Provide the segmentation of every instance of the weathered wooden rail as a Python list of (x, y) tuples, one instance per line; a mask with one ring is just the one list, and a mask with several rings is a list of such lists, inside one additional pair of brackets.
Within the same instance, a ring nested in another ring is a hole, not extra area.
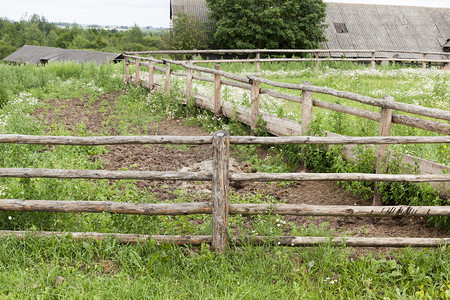
[[(250, 215), (267, 214), (306, 216), (347, 216), (370, 217), (419, 216), (450, 216), (450, 206), (345, 206), (333, 205), (327, 206), (296, 204), (239, 204), (229, 203), (229, 181), (324, 181), (364, 181), (417, 182), (450, 181), (450, 174), (426, 175), (405, 175), (344, 173), (340, 174), (300, 173), (268, 173), (244, 174), (229, 173), (229, 144), (337, 144), (450, 143), (450, 136), (428, 137), (346, 137), (330, 138), (301, 136), (295, 137), (252, 137), (240, 136), (232, 137), (225, 131), (220, 131), (211, 136), (190, 137), (164, 136), (119, 136), (97, 137), (43, 136), (11, 135), (0, 135), (0, 143), (85, 146), (131, 144), (211, 144), (213, 148), (213, 172), (124, 171), (40, 169), (28, 168), (0, 168), (0, 177), (78, 179), (76, 178), (99, 179), (126, 179), (204, 181), (212, 181), (212, 193), (211, 202), (203, 203), (165, 203), (157, 204), (102, 201), (76, 201), (0, 199), (0, 210), (28, 212), (100, 213), (105, 212), (124, 214), (151, 215), (171, 215), (212, 214), (212, 236), (177, 236), (97, 233), (93, 232), (78, 232), (70, 233), (74, 239), (103, 239), (108, 235), (113, 235), (120, 241), (126, 243), (140, 242), (149, 239), (176, 244), (193, 244), (210, 243), (217, 252), (223, 253), (229, 243), (238, 244), (251, 242), (257, 244), (272, 243), (288, 246), (308, 246), (326, 243), (337, 244), (345, 243), (350, 246), (393, 247), (413, 246), (422, 247), (433, 247), (450, 243), (450, 238), (374, 238), (352, 237), (256, 237), (244, 236), (229, 239), (228, 228), (228, 214)], [(60, 232), (40, 232), (0, 231), (0, 236), (12, 235), (22, 238), (27, 234), (45, 237), (55, 235), (59, 236), (69, 234)]]
[[(277, 136), (296, 135), (306, 135), (310, 128), (313, 112), (313, 107), (317, 107), (368, 119), (380, 123), (379, 136), (390, 136), (392, 124), (399, 124), (450, 136), (450, 111), (397, 102), (391, 96), (385, 96), (381, 99), (326, 87), (318, 87), (306, 82), (299, 84), (283, 83), (265, 79), (255, 75), (242, 76), (220, 70), (220, 66), (216, 65), (214, 69), (196, 66), (194, 61), (180, 61), (137, 56), (139, 54), (162, 54), (227, 52), (229, 50), (203, 50), (199, 52), (191, 51), (169, 51), (141, 52), (125, 55), (125, 81), (130, 82), (129, 65), (148, 66), (150, 71), (147, 87), (154, 88), (154, 69), (165, 73), (165, 91), (170, 94), (170, 75), (186, 76), (185, 104), (189, 103), (192, 98), (196, 105), (214, 112), (216, 116), (234, 117), (246, 124), (250, 125), (251, 134), (253, 134), (261, 117), (265, 122), (265, 127), (268, 132)], [(260, 112), (259, 101), (261, 94), (266, 94), (273, 97), (301, 104), (301, 124), (288, 119), (282, 119)], [(221, 85), (227, 85), (251, 91), (251, 109), (221, 100)], [(380, 113), (358, 108), (313, 99), (313, 93), (325, 94), (340, 98), (351, 100), (366, 105), (378, 107), (382, 109)], [(214, 96), (210, 96), (193, 93), (193, 79), (197, 80), (214, 83)], [(261, 83), (278, 88), (303, 91), (301, 97), (266, 89), (260, 88)], [(375, 169), (380, 173), (384, 172), (378, 167), (387, 149), (386, 145), (380, 145), (377, 149), (377, 157)], [(429, 162), (429, 169), (446, 169), (450, 172), (450, 167)], [(174, 72), (170, 70), (171, 64), (178, 65), (186, 69), (186, 73)], [(381, 199), (375, 183), (374, 205), (381, 205)], [(449, 184), (443, 186), (437, 186), (443, 194), (448, 196)], [(393, 110), (434, 119), (425, 119), (414, 116), (393, 113)], [(136, 67), (135, 84), (140, 85), (139, 67)], [(213, 79), (194, 75), (194, 72), (214, 75)], [(243, 53), (258, 53), (259, 50), (247, 50)], [(268, 53), (279, 53), (283, 50), (268, 50)], [(155, 64), (164, 64), (166, 68), (158, 68)], [(304, 53), (310, 50), (299, 50), (294, 52)], [(320, 54), (335, 50), (321, 50)], [(240, 50), (232, 50), (231, 53), (239, 53)], [(365, 53), (372, 53), (372, 51), (361, 51)], [(340, 51), (346, 54), (346, 49)], [(432, 53), (437, 55), (443, 53)]]
[[(211, 63), (255, 63), (257, 71), (259, 72), (261, 62), (314, 62), (316, 70), (319, 66), (319, 62), (334, 61), (363, 62), (369, 62), (373, 70), (376, 66), (377, 62), (384, 63), (394, 62), (415, 63), (421, 64), (423, 69), (427, 68), (427, 64), (442, 64), (447, 71), (450, 60), (450, 54), (446, 52), (432, 52), (414, 51), (392, 50), (354, 50), (332, 49), (219, 49), (215, 50), (163, 50), (153, 51), (127, 52), (124, 54), (133, 55), (194, 55), (193, 64), (206, 62)], [(196, 60), (197, 56), (203, 54), (210, 54), (219, 55), (223, 54), (248, 55), (254, 55), (256, 58), (238, 59), (218, 59)], [(261, 54), (271, 55), (300, 55), (309, 55), (314, 57), (300, 58), (302, 57), (292, 58), (261, 58)]]

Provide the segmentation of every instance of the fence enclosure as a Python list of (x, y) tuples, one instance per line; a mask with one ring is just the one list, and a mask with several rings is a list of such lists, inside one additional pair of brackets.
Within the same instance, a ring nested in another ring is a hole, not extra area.
[[(196, 105), (214, 112), (216, 116), (223, 115), (230, 118), (236, 118), (243, 123), (250, 126), (252, 136), (258, 124), (259, 117), (263, 119), (268, 132), (277, 136), (298, 135), (305, 135), (309, 128), (313, 112), (312, 108), (316, 107), (368, 119), (380, 123), (379, 136), (389, 136), (392, 123), (404, 125), (450, 136), (450, 111), (397, 102), (391, 96), (386, 96), (381, 99), (374, 98), (350, 92), (337, 90), (332, 88), (315, 86), (308, 82), (297, 84), (283, 83), (265, 79), (256, 75), (242, 76), (220, 70), (219, 64), (213, 69), (196, 66), (197, 62), (211, 62), (209, 61), (179, 61), (167, 59), (158, 60), (152, 57), (135, 56), (139, 54), (187, 54), (221, 52), (241, 53), (280, 52), (285, 50), (189, 50), (187, 51), (158, 51), (138, 52), (133, 55), (126, 54), (127, 61), (125, 65), (125, 81), (129, 82), (133, 79), (129, 75), (129, 65), (138, 62), (142, 65), (164, 73), (166, 77), (166, 91), (170, 91), (170, 76), (186, 76), (185, 105), (193, 98)], [(288, 119), (282, 119), (272, 115), (261, 113), (259, 109), (259, 97), (262, 93), (273, 97), (301, 104), (301, 124)], [(220, 96), (222, 85), (232, 86), (250, 91), (251, 109), (222, 100)], [(313, 93), (325, 94), (358, 102), (367, 105), (379, 107), (382, 111), (378, 113), (371, 111), (314, 99)], [(193, 80), (208, 82), (214, 83), (214, 96), (202, 95), (193, 92)], [(430, 162), (425, 162), (408, 156), (404, 161), (408, 163), (418, 161), (425, 166), (424, 170), (445, 170), (450, 171), (450, 167)], [(274, 87), (303, 91), (301, 97), (291, 95), (260, 87), (260, 83)], [(377, 149), (377, 160), (375, 169), (379, 173), (383, 173), (379, 166), (387, 147), (381, 144)], [(295, 52), (307, 52), (328, 53), (333, 51), (341, 53), (356, 52), (352, 50), (288, 50)], [(449, 197), (450, 182), (443, 185), (436, 186), (444, 196)], [(394, 114), (392, 110), (445, 121), (437, 121), (401, 114)], [(186, 73), (170, 71), (170, 64), (180, 66), (186, 69)], [(381, 197), (377, 192), (376, 183), (373, 205), (381, 205)], [(215, 77), (209, 78), (195, 75), (194, 72), (210, 74)], [(254, 60), (222, 60), (213, 62), (229, 62), (252, 61)], [(149, 82), (154, 82), (153, 72), (149, 72)], [(447, 53), (427, 53), (427, 55), (450, 55)], [(297, 60), (303, 61), (309, 59), (284, 59), (288, 61)], [(134, 79), (139, 86), (139, 77), (137, 74)], [(154, 64), (164, 64), (165, 68), (159, 67)], [(344, 153), (351, 153), (349, 146)], [(360, 51), (364, 53), (373, 53), (375, 51)], [(450, 62), (450, 60), (439, 60), (443, 62)], [(331, 137), (335, 133), (327, 132)], [(260, 60), (263, 61), (280, 61), (278, 60)], [(386, 52), (384, 49), (377, 52)]]
[[(345, 243), (350, 246), (377, 247), (401, 247), (405, 246), (428, 247), (443, 245), (450, 242), (450, 238), (402, 238), (335, 237), (261, 236), (243, 236), (230, 238), (228, 231), (228, 214), (250, 215), (263, 214), (296, 215), (301, 216), (350, 216), (373, 217), (416, 216), (450, 216), (450, 206), (342, 206), (334, 205), (328, 206), (297, 204), (237, 204), (229, 203), (229, 181), (379, 181), (394, 182), (431, 182), (450, 181), (450, 174), (426, 175), (406, 175), (347, 173), (229, 173), (229, 144), (317, 144), (328, 145), (341, 144), (450, 143), (450, 136), (434, 137), (334, 137), (263, 137), (231, 136), (225, 131), (220, 131), (211, 136), (198, 137), (156, 136), (117, 136), (95, 137), (46, 136), (0, 135), (0, 143), (58, 145), (77, 145), (82, 146), (132, 144), (210, 144), (213, 148), (213, 172), (126, 171), (79, 170), (0, 168), (0, 177), (41, 178), (133, 179), (152, 180), (212, 181), (211, 203), (188, 203), (158, 204), (103, 201), (75, 201), (0, 199), (0, 210), (17, 211), (59, 212), (72, 213), (78, 212), (95, 213), (109, 212), (121, 214), (164, 215), (212, 214), (212, 236), (202, 236), (180, 235), (176, 236), (158, 235), (113, 234), (119, 241), (128, 243), (144, 241), (150, 238), (162, 242), (198, 245), (202, 243), (211, 243), (213, 249), (219, 253), (223, 253), (230, 242), (234, 244), (251, 243), (259, 244), (272, 243), (288, 246), (307, 246), (325, 243), (338, 244)], [(70, 234), (77, 240), (89, 238), (102, 239), (110, 234), (90, 232), (86, 233), (75, 232)], [(12, 235), (23, 237), (28, 233), (17, 231), (0, 231), (0, 236)], [(63, 235), (68, 233), (56, 232), (33, 232), (37, 236)]]

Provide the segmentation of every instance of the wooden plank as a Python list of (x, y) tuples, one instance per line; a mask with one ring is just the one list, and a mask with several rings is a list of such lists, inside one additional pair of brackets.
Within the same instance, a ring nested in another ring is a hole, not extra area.
[(154, 64), (153, 62), (149, 62), (149, 74), (148, 89), (153, 89), (155, 84), (154, 83)]
[(0, 143), (29, 144), (54, 145), (79, 145), (84, 146), (107, 145), (139, 144), (195, 144), (199, 145), (204, 144), (211, 144), (212, 140), (212, 136), (130, 136), (95, 136), (87, 137), (65, 136), (40, 136), (30, 135), (8, 134), (0, 135)]
[(169, 95), (170, 95), (170, 71), (171, 71), (170, 67), (170, 63), (166, 63), (165, 72), (165, 84), (166, 94)]
[(123, 202), (101, 201), (68, 201), (46, 200), (32, 200), (10, 199), (0, 199), (0, 210), (5, 211), (38, 212), (46, 212), (77, 213), (81, 212), (90, 213), (100, 213), (104, 212), (122, 214), (153, 215), (179, 215), (202, 214), (211, 214), (212, 210), (212, 203), (159, 203), (155, 204), (151, 203), (131, 203)]
[(387, 102), (387, 101), (357, 94), (345, 91), (341, 91), (326, 87), (308, 86), (309, 85), (297, 84), (283, 83), (265, 79), (253, 75), (249, 75), (248, 78), (255, 81), (274, 86), (284, 88), (298, 90), (306, 90), (308, 91), (331, 95), (337, 97), (352, 100), (372, 106), (383, 107), (415, 114), (443, 120), (450, 121), (450, 111), (441, 110), (441, 109), (421, 107), (421, 106), (392, 101)]
[(450, 216), (450, 206), (357, 206), (335, 205), (318, 205), (296, 204), (230, 204), (229, 209), (229, 214), (240, 214), (245, 215), (268, 214), (287, 215), (304, 216), (340, 216), (375, 217), (413, 216), (421, 216), (425, 217), (432, 216)]
[[(219, 117), (221, 114), (221, 80), (219, 75), (214, 75), (214, 113), (216, 117)], [(220, 70), (220, 65), (215, 65), (215, 69), (218, 70)]]
[(229, 133), (226, 131), (219, 131), (213, 134), (213, 165), (212, 192), (212, 247), (217, 253), (222, 254), (225, 252), (228, 242), (228, 218), (229, 184)]
[(56, 237), (62, 237), (69, 236), (76, 241), (80, 241), (92, 239), (95, 240), (103, 240), (108, 237), (113, 237), (121, 243), (142, 243), (148, 240), (154, 240), (160, 243), (168, 243), (176, 245), (184, 245), (188, 244), (196, 246), (199, 246), (204, 243), (211, 243), (211, 236), (199, 235), (201, 236), (183, 235), (155, 235), (133, 234), (104, 233), (92, 232), (63, 232), (41, 231), (16, 231), (4, 230), (0, 232), (0, 237), (14, 236), (21, 239), (31, 236), (43, 238)]
[[(392, 110), (388, 108), (381, 108), (381, 116), (379, 130), (379, 136), (390, 136), (391, 131), (392, 119)], [(376, 159), (375, 166), (376, 174), (385, 173), (387, 170), (386, 164), (383, 166), (383, 161), (386, 162), (390, 159), (386, 157), (387, 149), (387, 144), (380, 144), (377, 146)], [(382, 195), (378, 191), (378, 185), (375, 181), (374, 188), (374, 193), (373, 206), (380, 206), (383, 204), (382, 199)], [(383, 95), (383, 99), (386, 101), (393, 101), (393, 97)]]
[(140, 81), (140, 60), (138, 57), (135, 61), (135, 81), (136, 87), (139, 87)]
[(423, 238), (385, 237), (307, 237), (285, 236), (274, 237), (266, 236), (256, 236), (254, 237), (237, 237), (232, 240), (233, 243), (237, 243), (239, 245), (244, 245), (250, 243), (258, 245), (268, 245), (291, 246), (295, 247), (304, 246), (315, 246), (323, 244), (335, 245), (336, 246), (344, 245), (354, 247), (437, 247), (446, 245), (450, 243), (450, 238)]
[(252, 88), (251, 89), (251, 118), (250, 131), (250, 135), (254, 136), (255, 135), (255, 131), (258, 125), (258, 122), (260, 114), (259, 110), (260, 94), (260, 83), (257, 81), (251, 81)]
[[(307, 135), (308, 132), (310, 128), (310, 123), (312, 122), (313, 112), (313, 93), (309, 91), (303, 90), (302, 93), (302, 101), (301, 99), (302, 107), (302, 108), (301, 131), (302, 135)], [(302, 84), (305, 85), (309, 85), (307, 86), (313, 85), (311, 82), (303, 81)]]
[(191, 67), (190, 69), (190, 65), (187, 65), (186, 74), (186, 79), (185, 100), (185, 104), (188, 105), (191, 99), (193, 87), (193, 81), (192, 83), (193, 77), (193, 71)]
[[(212, 203), (136, 203), (104, 201), (74, 201), (40, 200), (0, 199), (0, 210), (5, 211), (34, 212), (82, 213), (102, 213), (104, 212), (122, 214), (151, 215), (181, 215), (204, 214), (212, 214)], [(229, 204), (227, 213), (235, 215), (237, 214), (246, 215), (269, 214), (307, 216), (340, 216), (373, 217), (414, 216), (446, 216), (450, 215), (450, 206), (384, 206), (380, 207), (368, 206), (326, 205), (288, 204)]]
[(234, 173), (230, 175), (230, 181), (257, 181), (261, 182), (276, 181), (364, 181), (373, 182), (377, 181), (388, 182), (439, 182), (450, 181), (450, 174), (417, 175), (379, 174), (357, 173), (247, 173)]
[[(250, 244), (257, 245), (266, 245), (270, 244), (282, 246), (315, 246), (321, 244), (328, 244), (338, 246), (344, 245), (355, 247), (434, 247), (443, 246), (450, 243), (450, 238), (414, 238), (392, 237), (387, 238), (375, 237), (310, 237), (282, 236), (238, 236), (231, 239), (231, 243), (236, 246), (246, 245)], [(168, 243), (178, 245), (189, 245), (199, 246), (204, 243), (210, 244), (212, 240), (211, 236), (202, 235), (198, 236), (186, 235), (149, 235), (87, 232), (62, 232), (40, 231), (16, 231), (4, 230), (0, 232), (0, 237), (4, 237), (13, 236), (22, 239), (31, 236), (43, 238), (56, 237), (64, 237), (69, 236), (76, 241), (80, 241), (92, 239), (99, 240), (103, 240), (108, 237), (114, 237), (121, 243), (142, 243), (150, 239), (157, 241), (159, 243)]]
[(59, 169), (46, 169), (24, 168), (0, 168), (0, 177), (34, 178), (59, 178), (63, 179), (67, 178), (78, 179), (127, 179), (150, 180), (174, 180), (197, 181), (212, 181), (212, 174), (205, 172), (186, 172), (164, 171), (117, 171), (95, 170), (81, 170)]

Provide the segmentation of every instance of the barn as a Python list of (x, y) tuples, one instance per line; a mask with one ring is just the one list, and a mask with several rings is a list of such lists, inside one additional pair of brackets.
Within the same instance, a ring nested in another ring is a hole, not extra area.
[(50, 47), (25, 45), (6, 57), (4, 60), (11, 63), (36, 64), (45, 64), (49, 62), (67, 62), (69, 61), (79, 63), (84, 63), (93, 62), (97, 64), (104, 64), (108, 62), (117, 62), (123, 60), (122, 54), (118, 53), (108, 53), (104, 52), (70, 49), (66, 49)]
[[(370, 50), (387, 50), (433, 52), (450, 52), (450, 9), (445, 8), (360, 4), (338, 3), (328, 2), (326, 20), (327, 28), (325, 32), (327, 42), (322, 45), (323, 49)], [(178, 13), (183, 11), (189, 14), (198, 16), (203, 21), (208, 21), (208, 12), (205, 0), (171, 0), (170, 11), (171, 20), (175, 19)], [(412, 58), (422, 58), (421, 54), (381, 53), (376, 56), (383, 57)], [(429, 59), (447, 59), (442, 55), (429, 55)], [(346, 56), (370, 56), (370, 54), (355, 54), (350, 53)]]

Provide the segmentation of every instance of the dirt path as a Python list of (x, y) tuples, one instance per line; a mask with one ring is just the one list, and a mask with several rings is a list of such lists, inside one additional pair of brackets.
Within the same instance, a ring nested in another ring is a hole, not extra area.
[[(177, 171), (181, 169), (196, 171), (204, 165), (200, 163), (212, 159), (212, 153), (210, 145), (193, 146), (132, 145), (108, 146), (109, 153), (102, 157), (105, 169), (116, 170), (125, 168), (129, 170)], [(37, 109), (34, 116), (50, 127), (61, 126), (70, 131), (75, 131), (79, 129), (81, 123), (90, 134), (101, 133), (116, 135), (115, 119), (112, 110), (121, 92), (100, 95), (98, 100), (93, 102), (78, 98), (67, 100), (56, 99), (48, 101), (49, 106), (56, 109)], [(307, 217), (287, 216), (285, 220), (301, 225), (329, 223), (328, 228), (333, 228), (336, 234), (347, 234), (351, 236), (396, 237), (448, 237), (447, 231), (428, 226), (424, 217), (371, 218), (347, 217)], [(299, 182), (286, 185), (281, 185), (273, 183), (246, 183), (232, 184), (234, 191), (240, 195), (257, 194), (270, 195), (283, 202), (290, 203), (325, 205), (371, 205), (371, 200), (365, 200), (361, 197), (355, 196), (330, 182)], [(195, 196), (196, 201), (209, 201), (209, 183), (195, 184), (175, 182), (161, 182), (139, 181), (137, 186), (155, 194), (162, 201), (172, 200), (176, 197), (172, 190), (181, 187), (188, 190), (190, 194)], [(184, 125), (182, 120), (172, 120), (162, 120), (157, 124), (148, 124), (148, 129), (152, 134), (163, 135), (172, 135), (199, 136), (210, 135), (201, 128)], [(239, 172), (246, 172), (249, 168), (249, 164), (234, 162), (232, 171)]]

